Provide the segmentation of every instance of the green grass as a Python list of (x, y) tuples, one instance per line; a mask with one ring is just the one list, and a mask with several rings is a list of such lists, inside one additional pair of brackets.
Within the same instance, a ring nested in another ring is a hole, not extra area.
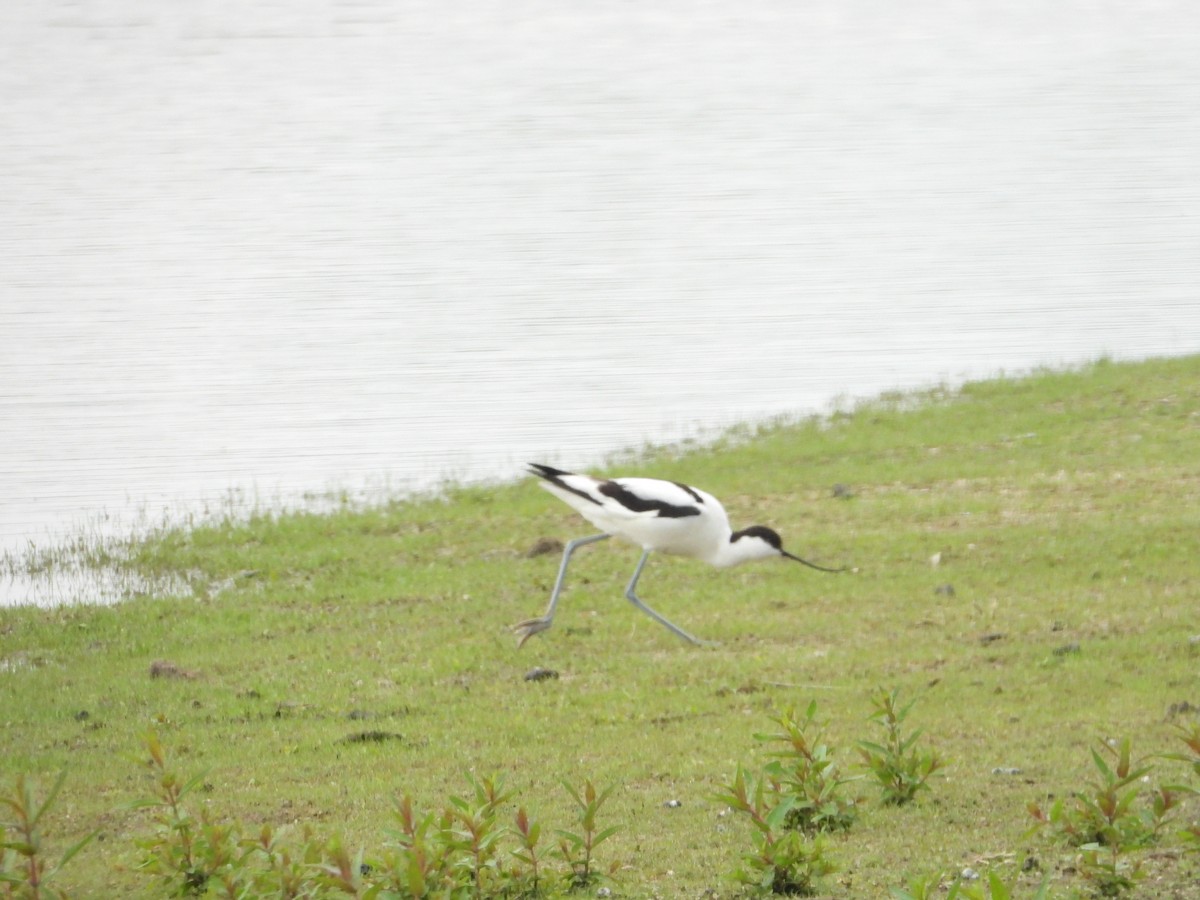
[[(818, 701), (829, 744), (845, 749), (842, 768), (853, 768), (855, 742), (873, 738), (870, 699), (878, 686), (919, 698), (907, 722), (948, 763), (913, 804), (888, 808), (858, 781), (866, 802), (855, 826), (827, 839), (840, 870), (825, 882), (830, 897), (881, 897), (913, 874), (1035, 854), (1063, 890), (1078, 887), (1068, 851), (1029, 837), (1028, 804), (1082, 785), (1096, 739), (1129, 735), (1139, 753), (1182, 750), (1167, 710), (1172, 703), (1200, 704), (1197, 606), (1200, 584), (1200, 356), (971, 383), (959, 391), (887, 397), (824, 418), (746, 431), (700, 449), (654, 451), (610, 474), (647, 474), (698, 484), (723, 499), (734, 523), (773, 525), (790, 550), (822, 564), (853, 566), (853, 572), (832, 576), (779, 562), (717, 572), (695, 561), (653, 557), (639, 587), (644, 600), (715, 648), (691, 648), (621, 598), (638, 550), (612, 541), (579, 551), (553, 628), (518, 651), (506, 626), (543, 612), (558, 556), (524, 557), (538, 538), (580, 536), (590, 527), (531, 482), (448, 490), (444, 497), (322, 514), (289, 514), (162, 533), (128, 550), (129, 564), (143, 577), (183, 576), (197, 588), (193, 598), (130, 600), (116, 606), (0, 609), (0, 784), (24, 772), (47, 786), (66, 768), (68, 781), (44, 826), (64, 848), (97, 827), (101, 832), (59, 876), (59, 884), (81, 897), (152, 896), (152, 883), (130, 870), (149, 816), (123, 806), (150, 790), (142, 736), (154, 727), (186, 775), (207, 770), (201, 802), (221, 817), (338, 832), (349, 846), (377, 847), (399, 792), (432, 809), (463, 789), (463, 772), (498, 773), (548, 828), (564, 827), (573, 813), (562, 782), (616, 784), (603, 815), (621, 828), (602, 853), (625, 864), (616, 890), (629, 896), (732, 895), (728, 874), (749, 844), (746, 828), (710, 799), (741, 763), (764, 762), (755, 737), (778, 709)], [(1169, 896), (1197, 874), (1190, 859), (1160, 853), (1139, 896)], [(369, 728), (400, 734), (400, 740), (357, 744), (342, 739)], [(156, 659), (190, 670), (192, 678), (151, 678)], [(534, 665), (558, 670), (558, 680), (523, 681)]]

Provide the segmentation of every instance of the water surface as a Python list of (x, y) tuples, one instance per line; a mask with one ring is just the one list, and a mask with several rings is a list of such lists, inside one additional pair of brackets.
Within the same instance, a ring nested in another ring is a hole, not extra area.
[[(1090, 2), (810, 2), (594, 4), (579, 8), (538, 0), (445, 4), (375, 1), (175, 4), (15, 0), (0, 31), (0, 254), (0, 550), (13, 553), (82, 528), (102, 531), (240, 502), (288, 503), (334, 489), (379, 496), (453, 477), (514, 476), (529, 457), (578, 466), (640, 442), (672, 440), (748, 419), (825, 409), (834, 398), (1110, 356), (1129, 358), (1200, 350), (1200, 7), (1180, 1), (1101, 8)], [(0, 603), (37, 599), (35, 587), (0, 583)]]

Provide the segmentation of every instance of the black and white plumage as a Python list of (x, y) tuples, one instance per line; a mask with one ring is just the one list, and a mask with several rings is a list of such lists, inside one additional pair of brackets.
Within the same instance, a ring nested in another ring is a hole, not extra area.
[(635, 606), (684, 639), (696, 644), (703, 643), (643, 603), (634, 590), (651, 551), (696, 558), (721, 568), (753, 560), (782, 556), (822, 571), (838, 572), (807, 561), (784, 550), (780, 536), (768, 527), (756, 525), (734, 532), (721, 502), (703, 490), (676, 482), (640, 477), (601, 479), (568, 472), (540, 464), (530, 464), (530, 472), (542, 479), (541, 486), (565, 502), (602, 531), (598, 534), (573, 540), (566, 545), (549, 604), (543, 616), (514, 625), (519, 647), (534, 635), (550, 628), (572, 552), (579, 547), (617, 535), (642, 547), (643, 553), (624, 594)]

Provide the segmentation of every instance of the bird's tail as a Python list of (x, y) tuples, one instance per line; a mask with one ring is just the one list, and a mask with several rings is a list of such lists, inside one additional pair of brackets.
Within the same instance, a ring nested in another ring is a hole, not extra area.
[(596, 505), (601, 505), (601, 501), (588, 490), (589, 484), (598, 482), (594, 479), (542, 464), (529, 463), (529, 473), (541, 478), (544, 482), (541, 486), (555, 494), (578, 510), (580, 508), (564, 495), (574, 495)]
[(529, 473), (537, 476), (547, 481), (554, 483), (561, 483), (561, 479), (572, 474), (572, 473), (539, 463), (529, 463)]

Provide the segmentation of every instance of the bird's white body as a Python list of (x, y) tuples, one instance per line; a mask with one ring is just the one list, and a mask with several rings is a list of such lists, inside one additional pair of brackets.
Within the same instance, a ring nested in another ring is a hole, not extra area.
[(654, 551), (700, 559), (718, 568), (758, 559), (781, 556), (824, 571), (834, 571), (812, 564), (784, 550), (778, 533), (761, 525), (733, 532), (722, 504), (713, 496), (695, 487), (663, 480), (638, 477), (603, 479), (568, 472), (539, 464), (531, 464), (531, 471), (541, 479), (541, 486), (568, 504), (602, 533), (573, 540), (566, 545), (558, 574), (545, 615), (514, 625), (520, 644), (551, 626), (571, 555), (577, 548), (615, 535), (644, 548), (624, 595), (638, 608), (692, 644), (701, 642), (646, 605), (634, 592), (649, 554)]
[[(641, 477), (619, 478), (603, 481), (585, 475), (567, 474), (559, 479), (571, 488), (566, 489), (556, 482), (543, 480), (540, 485), (577, 511), (584, 518), (606, 534), (622, 538), (647, 550), (699, 559), (718, 567), (726, 567), (743, 561), (779, 553), (764, 544), (761, 553), (755, 553), (748, 544), (734, 552), (736, 545), (731, 542), (732, 530), (722, 504), (708, 492), (667, 481)], [(606, 485), (616, 485), (628, 493), (604, 494), (601, 489)], [(663, 510), (696, 512), (685, 515), (664, 515)], [(630, 508), (631, 497), (634, 506), (643, 505), (642, 509)]]

